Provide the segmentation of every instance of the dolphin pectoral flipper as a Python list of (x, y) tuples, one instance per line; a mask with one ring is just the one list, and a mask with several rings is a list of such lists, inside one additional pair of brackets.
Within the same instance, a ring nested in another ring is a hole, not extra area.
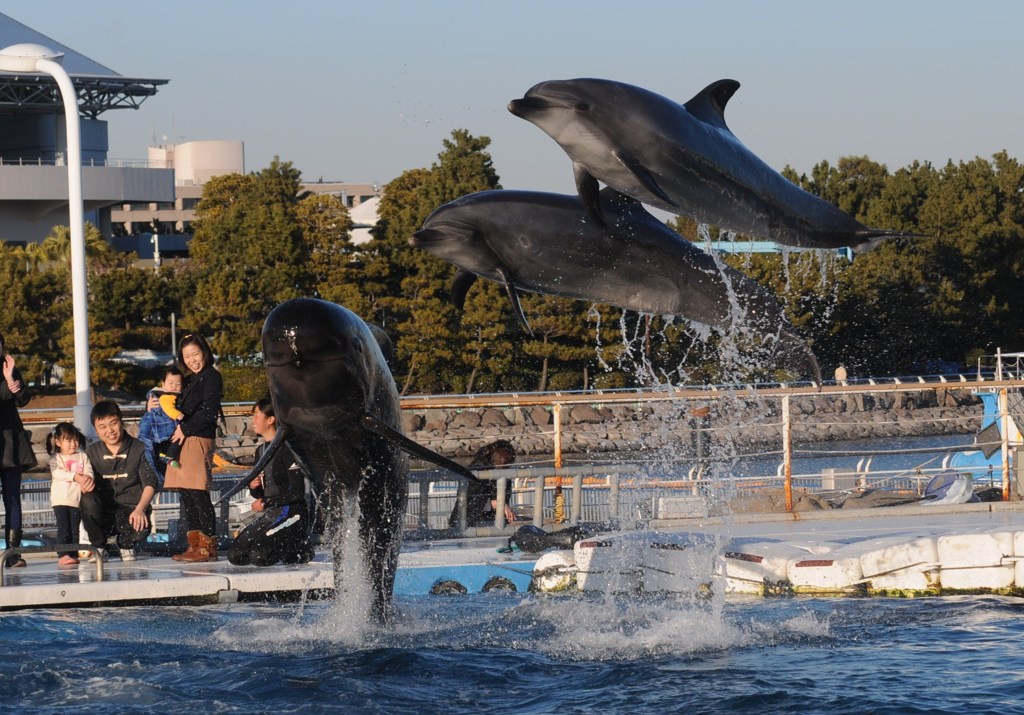
[(477, 274), (461, 268), (456, 274), (452, 282), (450, 293), (450, 298), (453, 305), (461, 312), (464, 308), (465, 301), (468, 291), (477, 279)]
[(285, 425), (278, 430), (261, 457), (247, 473), (227, 490), (223, 492), (216, 504), (222, 504), (246, 487), (251, 481), (263, 471), (285, 442), (289, 432)]
[(464, 466), (415, 442), (370, 414), (364, 414), (362, 418), (362, 426), (368, 431), (387, 440), (399, 448), (413, 456), (416, 456), (450, 470), (463, 477), (472, 481), (482, 482), (487, 480), (482, 480)]
[(641, 184), (648, 191), (656, 196), (667, 204), (677, 208), (677, 205), (660, 186), (655, 178), (636, 158), (629, 154), (616, 149), (611, 153)]
[(502, 279), (504, 287), (512, 305), (513, 312), (527, 334), (533, 337), (533, 332), (523, 312), (516, 287), (505, 269), (501, 268), (497, 270)]
[(574, 176), (578, 194), (585, 209), (590, 217), (601, 227), (607, 227), (600, 204), (600, 198), (599, 185), (597, 179), (591, 175), (584, 165), (574, 162), (573, 166)]

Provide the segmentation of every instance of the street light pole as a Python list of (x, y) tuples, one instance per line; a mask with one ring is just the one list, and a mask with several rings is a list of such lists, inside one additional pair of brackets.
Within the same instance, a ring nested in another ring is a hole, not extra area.
[(87, 283), (84, 226), (84, 207), (82, 189), (82, 158), (79, 115), (76, 92), (70, 77), (62, 65), (64, 54), (37, 44), (24, 43), (10, 46), (0, 51), (0, 70), (15, 72), (37, 72), (49, 75), (56, 81), (63, 101), (66, 126), (71, 263), (74, 346), (74, 363), (76, 379), (76, 403), (74, 409), (74, 424), (86, 435), (93, 435), (90, 417), (92, 405), (91, 397), (88, 326)]

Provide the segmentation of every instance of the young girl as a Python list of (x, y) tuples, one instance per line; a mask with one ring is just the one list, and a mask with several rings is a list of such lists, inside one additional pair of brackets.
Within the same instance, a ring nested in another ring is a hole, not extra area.
[[(80, 517), (79, 504), (83, 488), (88, 492), (94, 485), (92, 466), (85, 453), (86, 438), (72, 423), (63, 422), (57, 424), (51, 433), (47, 435), (46, 450), (50, 456), (51, 490), (51, 502), (56, 518), (59, 545), (74, 543), (79, 533)], [(77, 551), (61, 551), (57, 566), (64, 567), (78, 565)]]

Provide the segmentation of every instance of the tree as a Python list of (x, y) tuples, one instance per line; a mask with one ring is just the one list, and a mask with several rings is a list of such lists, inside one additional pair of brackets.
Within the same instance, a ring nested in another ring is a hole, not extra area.
[(296, 208), (296, 215), (309, 257), (306, 267), (314, 296), (343, 305), (359, 315), (368, 317), (368, 305), (363, 299), (358, 283), (358, 250), (351, 242), (351, 231), (352, 223), (348, 209), (342, 200), (335, 196), (320, 194), (311, 194), (300, 201)]
[(589, 322), (590, 303), (555, 296), (530, 293), (522, 296), (522, 304), (533, 332), (533, 337), (523, 337), (522, 351), (526, 357), (540, 361), (540, 367), (534, 388), (543, 392), (551, 386), (557, 389), (582, 389), (586, 387), (597, 355), (593, 330)]
[[(430, 169), (409, 171), (387, 185), (380, 209), (380, 220), (372, 249), (388, 257), (394, 272), (388, 283), (392, 286), (400, 279), (400, 286), (389, 301), (381, 301), (392, 317), (389, 323), (397, 336), (396, 351), (401, 370), (407, 371), (402, 391), (431, 389), (427, 385), (446, 384), (446, 369), (456, 355), (461, 355), (465, 346), (458, 344), (455, 315), (448, 299), (449, 284), (456, 271), (451, 265), (427, 253), (408, 246), (408, 239), (440, 205), (472, 192), (500, 188), (490, 157), (485, 151), (490, 142), (488, 137), (474, 137), (462, 129), (452, 131), (452, 140), (444, 140), (444, 149)], [(443, 342), (449, 347), (438, 349)]]
[(38, 380), (42, 375), (45, 364), (57, 361), (61, 356), (58, 340), (63, 322), (71, 315), (70, 293), (64, 276), (53, 272), (42, 272), (33, 267), (34, 262), (22, 248), (0, 242), (0, 334), (4, 336), (6, 350), (19, 356), (19, 369), (27, 380)]
[(484, 391), (493, 392), (503, 388), (505, 375), (509, 373), (516, 355), (514, 327), (510, 328), (511, 313), (503, 289), (492, 281), (478, 280), (468, 293), (456, 336), (459, 346), (453, 367), (456, 372), (451, 381), (461, 393), (473, 393), (481, 382)]
[(186, 306), (188, 323), (192, 328), (210, 336), (219, 353), (242, 356), (258, 353), (260, 333), (265, 316), (279, 303), (309, 293), (309, 275), (305, 267), (309, 257), (309, 247), (304, 241), (297, 213), (300, 174), (291, 164), (275, 158), (271, 165), (262, 171), (244, 176), (234, 174), (214, 178), (206, 185), (193, 222), (194, 236), (190, 246), (196, 291)]

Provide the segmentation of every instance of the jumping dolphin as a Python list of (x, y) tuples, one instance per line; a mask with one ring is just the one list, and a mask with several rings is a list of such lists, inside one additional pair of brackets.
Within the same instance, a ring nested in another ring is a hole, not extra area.
[[(402, 434), (398, 394), (380, 342), (389, 343), (383, 331), (374, 332), (357, 315), (339, 305), (320, 300), (300, 298), (280, 304), (268, 315), (261, 335), (266, 372), (275, 413), (282, 428), (261, 461), (264, 465), (279, 445), (286, 442), (324, 500), (329, 520), (354, 511), (343, 507), (358, 503), (358, 533), (373, 594), (373, 615), (378, 621), (386, 621), (390, 608), (408, 488), (408, 451), (436, 462), (472, 480), (477, 477), (463, 467), (405, 438)], [(250, 478), (248, 474), (239, 482), (243, 487)], [(263, 468), (258, 463), (250, 475)]]
[(797, 187), (747, 149), (726, 126), (724, 108), (740, 84), (728, 78), (711, 84), (682, 106), (646, 89), (614, 81), (584, 78), (547, 81), (533, 86), (522, 99), (513, 100), (508, 107), (513, 114), (534, 123), (557, 142), (572, 159), (578, 192), (592, 218), (602, 221), (597, 193), (599, 180), (625, 194), (650, 205), (740, 233), (764, 237), (785, 245), (809, 248), (836, 248), (849, 245), (861, 251), (882, 238), (917, 235), (891, 230), (868, 228), (830, 203)]
[(452, 299), (460, 309), (476, 275), (503, 284), (519, 321), (529, 330), (516, 291), (523, 290), (603, 303), (650, 314), (675, 315), (720, 329), (743, 326), (769, 336), (777, 334), (783, 364), (802, 375), (809, 375), (820, 384), (820, 372), (816, 359), (802, 339), (797, 336), (774, 297), (752, 279), (718, 262), (645, 211), (639, 202), (606, 188), (598, 196), (607, 225), (601, 225), (589, 217), (578, 197), (538, 192), (497, 190), (466, 195), (435, 210), (408, 242), (456, 265), (460, 269), (453, 282)]

